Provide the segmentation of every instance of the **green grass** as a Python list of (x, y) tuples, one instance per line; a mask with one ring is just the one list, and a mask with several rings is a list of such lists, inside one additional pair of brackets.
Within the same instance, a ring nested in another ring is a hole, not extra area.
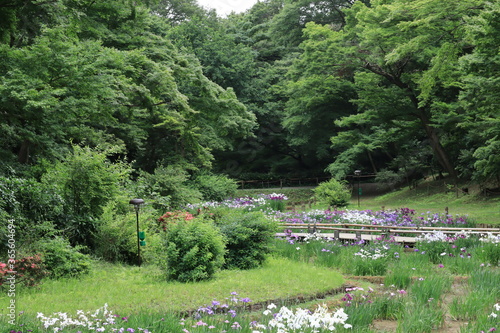
[[(150, 267), (136, 267), (106, 264), (98, 264), (91, 274), (80, 279), (71, 279), (49, 280), (43, 283), (39, 289), (20, 291), (16, 297), (17, 310), (32, 313), (42, 312), (48, 314), (59, 311), (72, 312), (79, 310), (89, 311), (102, 307), (106, 302), (115, 313), (127, 314), (140, 312), (146, 310), (151, 313), (159, 313), (174, 312), (195, 309), (216, 299), (221, 301), (230, 296), (230, 292), (237, 292), (240, 297), (249, 297), (254, 303), (278, 299), (283, 300), (325, 292), (340, 287), (344, 281), (340, 273), (333, 270), (290, 261), (285, 259), (270, 258), (262, 268), (245, 271), (238, 270), (230, 271), (220, 271), (212, 281), (190, 283), (166, 282), (158, 269)], [(5, 313), (9, 300), (4, 293), (0, 299), (0, 314)]]

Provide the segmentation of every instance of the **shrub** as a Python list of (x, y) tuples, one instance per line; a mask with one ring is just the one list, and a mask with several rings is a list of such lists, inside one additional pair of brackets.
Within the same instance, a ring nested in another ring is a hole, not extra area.
[(93, 253), (96, 257), (104, 260), (110, 262), (135, 263), (137, 258), (137, 239), (136, 218), (135, 214), (128, 214), (116, 212), (111, 209), (106, 209), (101, 219), (95, 235), (96, 240), (95, 245), (95, 249)]
[(182, 221), (189, 221), (195, 218), (194, 217), (191, 213), (185, 211), (181, 211), (179, 210), (177, 211), (167, 212), (158, 219), (159, 224), (160, 222), (160, 227), (165, 231), (173, 225), (174, 225)]
[(161, 211), (176, 209), (186, 205), (191, 202), (196, 202), (201, 200), (202, 195), (199, 190), (194, 188), (188, 184), (189, 175), (186, 170), (179, 166), (170, 165), (165, 167), (163, 166), (156, 168), (153, 174), (142, 172), (136, 182), (137, 188), (136, 192), (139, 197), (147, 198), (154, 208)]
[(43, 240), (38, 243), (40, 249), (42, 253), (42, 260), (44, 264), (50, 272), (52, 278), (69, 277), (75, 277), (89, 272), (91, 268), (91, 260), (89, 256), (81, 253), (79, 251), (82, 247), (72, 247), (69, 242), (69, 241), (61, 237), (57, 237), (52, 239)]
[(227, 250), (225, 268), (249, 269), (260, 266), (266, 258), (266, 254), (270, 252), (270, 244), (272, 243), (277, 226), (273, 221), (266, 217), (260, 212), (246, 212), (234, 210), (220, 217), (216, 222), (225, 236), (227, 244), (226, 247)]
[(95, 244), (95, 234), (98, 226), (97, 221), (107, 203), (115, 199), (122, 190), (121, 185), (128, 179), (129, 169), (125, 164), (108, 162), (107, 153), (85, 147), (74, 146), (72, 153), (65, 157), (65, 159), (52, 165), (42, 177), (42, 184), (54, 186), (64, 201), (63, 209), (65, 218), (57, 223), (59, 227), (65, 231), (67, 237), (73, 245), (83, 245), (92, 250)]
[(351, 193), (347, 186), (346, 182), (335, 180), (337, 179), (332, 179), (328, 181), (320, 183), (314, 190), (315, 196), (317, 200), (325, 203), (331, 206), (335, 206), (342, 207), (347, 206), (351, 197)]
[(194, 178), (193, 183), (194, 187), (200, 191), (203, 197), (203, 200), (210, 201), (222, 201), (226, 199), (235, 195), (238, 187), (237, 182), (223, 175), (216, 175), (205, 173), (199, 175)]
[[(0, 221), (13, 220), (16, 227), (16, 240), (24, 245), (24, 247), (29, 246), (34, 242), (41, 238), (51, 234), (55, 231), (55, 224), (51, 221), (56, 221), (60, 219), (62, 213), (63, 201), (61, 197), (56, 194), (51, 186), (46, 186), (33, 179), (13, 178), (0, 177)], [(5, 238), (7, 234), (5, 230), (7, 224), (0, 224), (0, 253), (4, 253), (7, 249), (6, 246), (7, 242)]]
[[(6, 263), (0, 263), (0, 287), (7, 287), (13, 282), (29, 287), (38, 286), (41, 282), (41, 280), (50, 274), (43, 263), (40, 255), (36, 255), (32, 256), (27, 256), (20, 259), (10, 260)], [(9, 276), (14, 276), (16, 280), (10, 280)], [(10, 265), (14, 265), (12, 270)]]
[(183, 282), (207, 280), (213, 277), (216, 271), (221, 268), (224, 262), (225, 244), (223, 236), (220, 231), (212, 222), (199, 218), (188, 221), (182, 220), (167, 229), (166, 240), (167, 278)]
[[(100, 216), (97, 231), (95, 236), (96, 240), (95, 249), (92, 254), (98, 258), (110, 262), (118, 262), (130, 264), (137, 264), (137, 236), (136, 215), (129, 202), (129, 198), (122, 197), (121, 200), (109, 202), (104, 209), (104, 213)], [(140, 208), (139, 217), (139, 225), (140, 231), (144, 231), (146, 235), (146, 246), (141, 246), (141, 259), (142, 263), (158, 263), (159, 259), (164, 256), (164, 251), (163, 240), (157, 218), (158, 213), (148, 202)]]

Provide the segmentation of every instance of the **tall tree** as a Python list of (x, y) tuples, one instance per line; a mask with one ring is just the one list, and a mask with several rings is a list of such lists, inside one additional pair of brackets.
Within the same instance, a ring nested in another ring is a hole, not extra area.
[(121, 153), (138, 162), (137, 166), (151, 171), (163, 160), (185, 161), (197, 165), (210, 165), (212, 149), (228, 149), (233, 140), (250, 134), (255, 122), (254, 115), (239, 102), (231, 89), (223, 89), (203, 75), (201, 67), (196, 58), (179, 52), (163, 35), (168, 26), (139, 2), (118, 1), (92, 2), (85, 6), (68, 0), (66, 5), (79, 7), (79, 15), (67, 18), (70, 24), (63, 25), (53, 22), (54, 27), (44, 29), (31, 46), (15, 48), (3, 44), (0, 50), (5, 60), (0, 66), (1, 76), (0, 80), (2, 127), (1, 139), (3, 155), (16, 154), (19, 161), (25, 163), (42, 156), (51, 157), (63, 155), (71, 141), (92, 145), (116, 145), (122, 147)]
[(282, 121), (283, 126), (287, 132), (287, 140), (291, 146), (299, 151), (304, 164), (309, 168), (315, 168), (324, 169), (330, 161), (334, 152), (331, 148), (330, 139), (336, 129), (334, 121), (353, 112), (354, 106), (349, 102), (355, 95), (352, 83), (347, 80), (341, 80), (334, 75), (335, 67), (331, 59), (326, 52), (332, 43), (328, 37), (334, 32), (329, 29), (324, 29), (319, 25), (314, 25), (318, 29), (309, 28), (304, 35), (306, 39), (300, 46), (303, 52), (288, 70), (287, 79), (284, 84), (284, 93), (288, 99), (285, 105)]
[[(326, 52), (336, 67), (338, 76), (343, 76), (347, 73), (352, 73), (358, 92), (369, 91), (373, 85), (393, 96), (385, 101), (379, 99), (373, 100), (366, 98), (372, 94), (360, 94), (356, 101), (361, 115), (352, 115), (351, 118), (384, 119), (411, 123), (418, 120), (422, 133), (432, 148), (435, 157), (443, 169), (451, 175), (456, 176), (456, 156), (450, 156), (448, 148), (443, 146), (443, 137), (446, 129), (452, 129), (456, 127), (446, 116), (448, 109), (440, 107), (444, 104), (457, 99), (459, 91), (453, 84), (449, 84), (451, 77), (457, 73), (452, 68), (457, 65), (458, 57), (467, 52), (469, 45), (464, 39), (464, 30), (463, 21), (465, 17), (477, 15), (485, 1), (473, 0), (457, 2), (440, 2), (424, 0), (411, 1), (405, 0), (374, 0), (367, 6), (360, 2), (355, 3), (352, 8), (345, 10), (347, 23), (342, 30), (334, 32), (331, 37), (332, 45)], [(397, 102), (392, 105), (386, 103), (395, 98)], [(317, 28), (312, 23), (307, 30)]]
[(460, 57), (460, 67), (465, 74), (461, 79), (463, 89), (460, 94), (460, 101), (462, 106), (466, 111), (459, 125), (460, 129), (465, 134), (460, 137), (464, 145), (462, 149), (460, 170), (467, 176), (472, 176), (475, 180), (483, 182), (493, 182), (500, 183), (500, 113), (498, 109), (500, 102), (500, 48), (500, 2), (486, 2), (480, 16), (467, 18), (466, 23), (466, 38), (475, 49), (471, 52)]
[(168, 20), (171, 25), (176, 25), (189, 20), (193, 17), (200, 16), (204, 14), (204, 10), (198, 5), (196, 0), (161, 0), (155, 4), (151, 6), (152, 12), (156, 15), (158, 15)]

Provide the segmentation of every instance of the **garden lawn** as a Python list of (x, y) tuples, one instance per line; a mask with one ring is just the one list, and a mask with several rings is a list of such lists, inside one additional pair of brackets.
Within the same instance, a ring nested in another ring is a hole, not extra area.
[[(342, 275), (334, 270), (296, 262), (282, 258), (271, 258), (260, 268), (246, 271), (236, 270), (219, 272), (214, 279), (206, 282), (189, 283), (167, 282), (159, 269), (152, 267), (135, 267), (98, 263), (90, 275), (77, 279), (46, 280), (38, 289), (18, 291), (16, 297), (17, 311), (33, 314), (40, 312), (47, 314), (62, 311), (74, 314), (77, 310), (90, 311), (102, 307), (106, 302), (114, 313), (146, 313), (157, 314), (193, 310), (210, 303), (214, 299), (223, 300), (235, 292), (241, 297), (249, 297), (253, 304), (270, 300), (284, 299), (284, 301), (298, 297), (323, 293), (340, 287), (344, 282)], [(5, 315), (9, 300), (4, 293), (0, 299), (0, 314)]]

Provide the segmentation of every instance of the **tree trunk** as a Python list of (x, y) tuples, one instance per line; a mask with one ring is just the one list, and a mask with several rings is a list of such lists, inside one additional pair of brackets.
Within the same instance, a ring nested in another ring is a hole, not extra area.
[(455, 169), (451, 163), (447, 153), (441, 145), (439, 136), (436, 130), (432, 125), (430, 121), (425, 108), (419, 106), (419, 101), (417, 95), (410, 86), (401, 79), (401, 74), (403, 70), (405, 63), (402, 64), (402, 67), (397, 70), (394, 74), (385, 70), (378, 65), (366, 62), (363, 67), (375, 73), (384, 77), (390, 82), (402, 89), (406, 91), (417, 112), (415, 114), (421, 121), (431, 145), (434, 154), (438, 161), (445, 171), (457, 181), (457, 174)]
[(373, 173), (376, 175), (377, 173), (377, 169), (372, 156), (371, 151), (368, 150), (367, 152), (371, 166), (372, 166)]
[(456, 180), (457, 178), (457, 174), (455, 169), (450, 161), (447, 153), (441, 144), (439, 137), (436, 130), (426, 119), (422, 119), (423, 124), (432, 149), (436, 158), (445, 171)]
[(24, 164), (28, 163), (30, 147), (30, 144), (29, 140), (24, 140), (22, 143), (20, 148), (18, 152), (18, 162), (22, 164)]

